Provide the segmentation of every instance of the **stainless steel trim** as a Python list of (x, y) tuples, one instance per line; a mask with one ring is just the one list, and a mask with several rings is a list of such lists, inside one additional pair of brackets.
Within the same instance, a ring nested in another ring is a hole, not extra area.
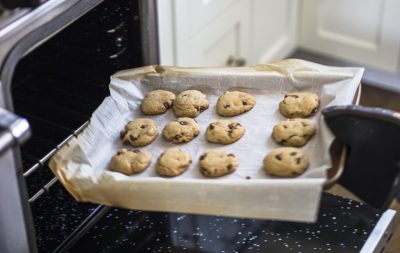
[(25, 142), (29, 138), (30, 134), (30, 128), (28, 123), (26, 119), (21, 118), (14, 114), (9, 112), (2, 108), (0, 108), (0, 156), (6, 150), (16, 144), (21, 144)]
[(139, 0), (139, 8), (140, 12), (139, 12), (141, 24), (141, 28), (143, 55), (143, 62), (145, 65), (158, 64), (160, 60), (159, 57), (158, 28), (157, 25), (157, 15), (156, 0)]
[(391, 236), (393, 232), (394, 222), (396, 215), (396, 211), (389, 209), (383, 213), (381, 217), (378, 222), (360, 251), (360, 253), (381, 253), (386, 245)]

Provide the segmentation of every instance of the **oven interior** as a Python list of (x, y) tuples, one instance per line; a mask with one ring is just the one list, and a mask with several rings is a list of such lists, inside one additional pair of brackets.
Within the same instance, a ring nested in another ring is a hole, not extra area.
[(47, 161), (65, 139), (74, 134), (84, 123), (88, 121), (92, 113), (109, 93), (108, 87), (110, 75), (119, 70), (143, 65), (138, 1), (113, 0), (104, 2), (67, 27), (21, 59), (15, 69), (12, 81), (11, 90), (15, 113), (29, 120), (32, 131), (32, 137), (20, 150), (22, 165), (35, 227), (38, 247), (40, 252), (46, 252), (54, 250), (84, 219), (96, 209), (96, 205), (78, 203), (66, 192), (47, 166)]

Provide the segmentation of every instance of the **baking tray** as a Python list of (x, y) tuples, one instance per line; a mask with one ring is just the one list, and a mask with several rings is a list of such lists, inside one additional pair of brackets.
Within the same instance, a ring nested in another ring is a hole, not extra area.
[[(323, 187), (327, 182), (327, 172), (332, 166), (330, 151), (334, 138), (322, 118), (321, 109), (326, 106), (350, 104), (354, 102), (362, 75), (364, 69), (330, 67), (294, 59), (269, 64), (235, 68), (185, 68), (160, 66), (156, 65), (121, 71), (111, 77), (110, 94), (94, 113), (87, 128), (58, 151), (50, 162), (49, 166), (68, 191), (79, 201), (86, 201), (137, 210), (163, 211), (254, 218), (302, 221), (314, 221), (317, 213), (320, 195)], [(150, 145), (144, 148), (153, 153), (152, 164), (143, 174), (128, 176), (107, 170), (109, 159), (122, 145), (118, 137), (120, 131), (127, 121), (140, 117), (152, 118), (158, 123), (160, 132), (165, 124), (175, 118), (172, 111), (156, 116), (144, 116), (140, 110), (140, 101), (146, 93), (155, 89), (166, 89), (177, 93), (189, 89), (197, 89), (207, 94), (210, 101), (210, 108), (196, 118), (200, 126), (201, 134), (191, 142), (179, 145), (184, 150), (190, 153), (194, 162), (183, 175), (173, 178), (162, 178), (155, 173), (155, 161), (165, 148), (178, 145), (166, 141), (160, 136)], [(285, 118), (278, 112), (278, 104), (285, 94), (291, 91), (314, 91), (321, 97), (321, 108), (312, 119), (317, 125), (317, 135), (303, 148), (311, 159), (310, 168), (299, 177), (289, 179), (270, 177), (262, 169), (262, 161), (267, 152), (279, 146), (270, 137), (273, 125)], [(249, 112), (233, 118), (246, 127), (246, 135), (236, 143), (226, 146), (208, 143), (203, 135), (209, 123), (220, 118), (215, 111), (216, 100), (225, 90), (240, 90), (250, 92), (257, 100), (256, 106)], [(198, 158), (204, 151), (215, 148), (223, 149), (235, 154), (239, 160), (239, 166), (236, 172), (223, 178), (209, 179), (202, 176), (198, 168)], [(342, 167), (344, 157), (343, 152), (337, 168)]]

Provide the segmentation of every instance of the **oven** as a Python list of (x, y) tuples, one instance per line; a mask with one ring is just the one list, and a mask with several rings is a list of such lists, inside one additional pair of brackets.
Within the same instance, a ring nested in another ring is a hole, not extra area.
[[(1, 1), (0, 46), (0, 252), (244, 252), (263, 252), (267, 249), (273, 252), (309, 252), (315, 250), (326, 252), (377, 252), (383, 248), (391, 233), (394, 213), (386, 211), (387, 203), (369, 201), (377, 206), (386, 206), (382, 211), (361, 203), (326, 193), (322, 195), (318, 221), (312, 224), (266, 220), (242, 219), (213, 216), (134, 211), (75, 201), (48, 168), (47, 163), (54, 153), (85, 128), (92, 113), (109, 93), (109, 76), (118, 70), (158, 63), (156, 0), (55, 0), (39, 1)], [(357, 108), (338, 108), (325, 111), (331, 129), (345, 142), (351, 138), (347, 135), (351, 118), (369, 116), (374, 122), (386, 115), (396, 124), (400, 125), (388, 112), (383, 113)], [(360, 158), (349, 156), (348, 163), (354, 163), (353, 167), (360, 167)], [(346, 169), (348, 176), (342, 180), (352, 178), (354, 170)], [(398, 170), (387, 176), (395, 181)], [(393, 196), (399, 190), (384, 189), (385, 195), (389, 190)]]
[[(108, 87), (110, 75), (121, 69), (158, 63), (158, 49), (156, 28), (155, 1), (112, 0), (104, 1), (92, 0), (80, 1), (49, 0), (51, 1), (20, 1), (19, 5), (12, 1), (4, 1), (0, 26), (0, 44), (1, 80), (0, 105), (1, 127), (10, 131), (2, 131), (2, 154), (0, 160), (1, 173), (0, 252), (49, 252), (63, 248), (62, 244), (86, 221), (102, 210), (101, 206), (78, 203), (71, 198), (47, 167), (47, 161), (70, 137), (76, 135), (85, 125), (92, 113), (109, 93)], [(5, 151), (8, 146), (24, 142), (30, 134), (30, 140), (20, 148), (16, 145), (11, 150)]]

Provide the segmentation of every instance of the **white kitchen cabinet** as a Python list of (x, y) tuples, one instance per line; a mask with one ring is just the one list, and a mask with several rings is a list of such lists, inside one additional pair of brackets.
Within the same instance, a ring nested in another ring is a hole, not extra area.
[(160, 38), (161, 63), (167, 65), (190, 66), (222, 66), (230, 64), (253, 64), (262, 63), (283, 58), (290, 54), (296, 48), (297, 34), (296, 24), (297, 18), (297, 0), (291, 0), (207, 0), (159, 0), (158, 5)]
[(400, 1), (396, 0), (302, 0), (301, 16), (300, 47), (307, 49), (353, 62), (373, 67), (395, 73), (398, 71), (400, 47), (400, 17), (399, 13), (400, 7)]
[(251, 57), (249, 62), (253, 64), (264, 63), (285, 58), (295, 50), (297, 46), (298, 4), (298, 0), (252, 0), (251, 3), (251, 39), (250, 43), (251, 47)]

